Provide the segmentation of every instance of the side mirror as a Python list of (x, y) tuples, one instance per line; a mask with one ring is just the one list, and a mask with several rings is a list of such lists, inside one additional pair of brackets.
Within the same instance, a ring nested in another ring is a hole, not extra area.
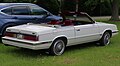
[(52, 14), (48, 13), (50, 12), (46, 12), (46, 14), (42, 17), (45, 19)]

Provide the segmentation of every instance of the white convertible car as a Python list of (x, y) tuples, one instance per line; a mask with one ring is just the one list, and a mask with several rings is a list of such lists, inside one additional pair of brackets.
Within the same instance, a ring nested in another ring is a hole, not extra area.
[(30, 49), (35, 50), (45, 49), (49, 49), (49, 53), (53, 55), (59, 55), (63, 54), (64, 51), (67, 46), (75, 45), (84, 43), (98, 41), (99, 43), (99, 45), (104, 46), (108, 45), (110, 41), (110, 38), (114, 35), (118, 33), (117, 26), (113, 24), (110, 24), (97, 22), (91, 19), (89, 15), (86, 13), (82, 13), (77, 14), (78, 18), (76, 18), (68, 17), (71, 19), (65, 19), (62, 21), (54, 21), (54, 20), (48, 23), (34, 24), (30, 23), (23, 25), (16, 26), (7, 28), (6, 31), (5, 35), (6, 36), (2, 37), (2, 41), (5, 45), (18, 47)]

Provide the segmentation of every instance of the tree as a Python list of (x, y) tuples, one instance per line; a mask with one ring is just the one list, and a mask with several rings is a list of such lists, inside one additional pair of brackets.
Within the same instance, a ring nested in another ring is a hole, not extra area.
[(118, 21), (119, 19), (119, 4), (118, 0), (113, 0), (112, 5), (112, 15), (110, 21)]
[[(89, 8), (90, 7), (93, 6), (92, 8), (89, 9), (93, 9), (94, 10), (97, 6), (99, 4), (100, 7), (100, 12), (104, 11), (102, 9), (103, 7), (102, 7), (102, 4), (99, 3), (108, 2), (109, 4), (107, 4), (110, 5), (111, 8), (111, 10), (110, 10), (112, 14), (110, 19), (111, 21), (118, 21), (119, 20), (119, 1), (118, 0), (86, 0), (85, 4), (86, 4), (86, 6)], [(94, 6), (93, 5), (94, 5)], [(102, 7), (102, 8), (101, 7)], [(104, 9), (105, 10), (105, 9)], [(98, 12), (98, 11), (97, 11)]]

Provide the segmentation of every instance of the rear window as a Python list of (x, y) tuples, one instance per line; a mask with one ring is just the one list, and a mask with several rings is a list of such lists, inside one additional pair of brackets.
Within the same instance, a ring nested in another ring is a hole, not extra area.
[(11, 15), (12, 13), (12, 8), (9, 8), (2, 10), (3, 13)]

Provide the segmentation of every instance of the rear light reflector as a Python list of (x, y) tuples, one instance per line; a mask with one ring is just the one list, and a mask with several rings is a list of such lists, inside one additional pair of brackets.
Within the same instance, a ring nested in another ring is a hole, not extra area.
[(34, 41), (38, 41), (38, 37), (36, 36), (26, 35), (25, 34), (23, 39), (28, 40)]
[(16, 34), (9, 32), (7, 32), (6, 31), (5, 36), (11, 37), (15, 37)]

